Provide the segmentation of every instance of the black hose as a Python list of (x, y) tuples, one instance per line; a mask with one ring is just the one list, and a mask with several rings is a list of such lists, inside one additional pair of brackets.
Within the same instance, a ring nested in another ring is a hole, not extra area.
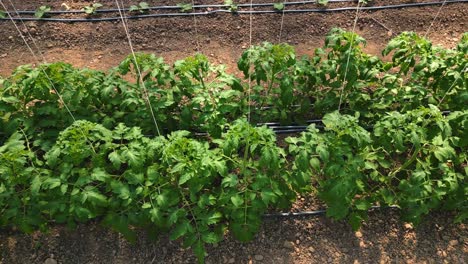
[[(264, 214), (265, 219), (266, 218), (284, 218), (301, 217), (316, 216), (325, 215), (327, 210), (323, 209), (321, 210), (308, 211), (296, 212), (278, 213), (274, 213)], [(368, 210), (371, 211), (385, 209), (398, 209), (399, 207), (395, 205), (391, 205), (393, 206), (373, 206)]]
[[(67, 14), (80, 14), (87, 13), (83, 10), (53, 10), (46, 13), (49, 14), (54, 15)], [(115, 13), (121, 11), (127, 12), (131, 12), (129, 8), (124, 8), (120, 9), (114, 8), (108, 9), (99, 9), (95, 10), (95, 13)], [(204, 8), (228, 8), (232, 6), (224, 4), (212, 4), (210, 5), (193, 5), (192, 7), (193, 9)], [(182, 9), (180, 6), (152, 6), (154, 7), (149, 7), (144, 10), (148, 10), (146, 11), (157, 10)], [(288, 2), (282, 3), (286, 6), (292, 5), (296, 5), (313, 4), (318, 2), (316, 1), (297, 1), (295, 2)], [(256, 4), (252, 4), (252, 7), (257, 7), (274, 6), (276, 3), (260, 3)], [(21, 10), (14, 12), (20, 14), (27, 14), (32, 15), (37, 12), (34, 10)], [(330, 0), (329, 2), (333, 3), (350, 2), (356, 2), (356, 0)], [(250, 7), (250, 4), (238, 4), (237, 7)]]
[[(33, 21), (56, 22), (70, 23), (91, 22), (119, 21), (123, 18), (120, 17), (94, 18), (68, 18), (70, 19), (62, 18), (32, 18), (12, 17), (11, 19), (15, 21)], [(288, 9), (281, 11), (263, 10), (265, 11), (238, 11), (234, 14), (261, 14), (290, 13), (325, 13), (330, 12), (355, 11), (358, 7), (345, 7), (343, 8), (335, 8), (329, 9), (325, 8), (321, 9), (308, 9), (296, 10)], [(216, 10), (203, 12), (185, 13), (148, 14), (144, 15), (126, 16), (125, 19), (138, 19), (164, 17), (182, 17), (205, 16), (220, 13), (233, 13), (228, 10), (219, 10)], [(391, 9), (395, 9), (409, 7), (418, 7), (440, 5), (442, 2), (429, 2), (425, 3), (415, 3), (381, 6), (361, 7), (358, 9), (365, 11)], [(468, 0), (451, 0), (446, 2), (446, 4), (457, 3), (466, 3)], [(0, 18), (0, 22), (2, 20), (10, 20), (10, 18)]]

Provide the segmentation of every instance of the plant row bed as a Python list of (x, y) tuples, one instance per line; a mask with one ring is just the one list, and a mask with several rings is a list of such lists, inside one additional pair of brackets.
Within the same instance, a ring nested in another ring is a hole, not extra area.
[[(316, 50), (314, 57), (297, 59), (291, 46), (266, 44), (245, 51), (237, 65), (244, 75), (242, 79), (226, 73), (223, 66), (212, 66), (202, 54), (176, 62), (172, 68), (154, 55), (140, 54), (128, 57), (117, 67), (106, 73), (87, 69), (76, 69), (63, 63), (18, 67), (9, 78), (0, 79), (0, 213), (0, 227), (16, 227), (25, 232), (46, 228), (52, 223), (66, 223), (73, 226), (77, 223), (98, 219), (131, 240), (135, 239), (134, 226), (156, 233), (169, 232), (171, 239), (181, 239), (185, 247), (190, 247), (203, 263), (206, 243), (219, 243), (228, 231), (241, 241), (251, 240), (259, 229), (264, 214), (272, 210), (289, 208), (298, 195), (313, 193), (327, 205), (327, 216), (337, 219), (347, 219), (356, 230), (366, 218), (368, 210), (375, 205), (400, 207), (404, 220), (417, 223), (432, 210), (450, 210), (456, 212), (456, 222), (467, 219), (468, 129), (467, 55), (468, 33), (454, 50), (432, 47), (430, 42), (412, 33), (404, 33), (391, 41), (383, 53), (393, 55), (392, 62), (385, 62), (362, 51), (363, 39), (352, 33), (335, 28), (327, 37), (324, 48)], [(320, 125), (310, 124), (304, 132), (287, 138), (280, 148), (273, 129), (253, 125), (266, 120), (277, 120), (279, 124), (305, 124), (314, 116), (323, 116)], [(201, 138), (186, 130), (208, 133), (207, 137)], [(451, 109), (450, 114), (439, 109)]]

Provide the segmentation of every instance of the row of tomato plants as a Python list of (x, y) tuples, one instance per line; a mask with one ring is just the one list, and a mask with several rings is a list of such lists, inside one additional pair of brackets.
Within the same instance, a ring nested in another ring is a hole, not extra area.
[[(429, 210), (444, 208), (458, 212), (457, 221), (466, 220), (468, 123), (466, 77), (468, 34), (454, 50), (439, 49), (413, 33), (405, 33), (391, 41), (383, 53), (387, 55), (392, 52), (392, 62), (384, 62), (361, 51), (364, 40), (354, 34), (336, 29), (327, 36), (324, 49), (316, 49), (314, 57), (297, 59), (291, 46), (265, 44), (245, 51), (238, 63), (245, 80), (226, 73), (223, 67), (211, 65), (204, 56), (198, 55), (176, 62), (172, 68), (153, 55), (138, 54), (127, 58), (116, 68), (107, 73), (85, 69), (77, 70), (64, 63), (20, 67), (8, 78), (0, 81), (0, 226), (16, 226), (25, 231), (46, 227), (50, 223), (73, 223), (98, 218), (130, 239), (134, 236), (132, 227), (139, 226), (154, 232), (168, 231), (172, 239), (183, 238), (184, 246), (191, 246), (201, 261), (205, 253), (204, 244), (220, 242), (227, 230), (243, 242), (252, 239), (260, 225), (263, 213), (270, 209), (288, 208), (298, 193), (315, 192), (328, 206), (327, 215), (336, 219), (348, 219), (355, 229), (367, 216), (367, 209), (374, 204), (400, 206), (406, 220), (417, 223)], [(252, 126), (257, 122), (268, 120), (299, 123), (312, 116), (323, 116), (324, 131), (312, 126), (299, 136), (286, 138), (287, 148), (279, 148), (274, 134), (269, 128)], [(157, 134), (149, 107), (153, 110), (163, 136), (147, 136)], [(205, 139), (193, 137), (186, 129), (210, 133)], [(442, 114), (441, 108), (453, 110), (447, 117)], [(250, 123), (244, 119), (250, 112)], [(342, 104), (341, 111), (332, 112)]]
[(210, 141), (195, 139), (188, 131), (175, 131), (166, 136), (145, 137), (139, 127), (128, 127), (120, 123), (112, 131), (98, 124), (83, 120), (77, 121), (60, 133), (56, 141), (47, 152), (35, 151), (30, 138), (22, 129), (12, 135), (0, 148), (0, 227), (15, 226), (26, 232), (45, 228), (52, 223), (66, 223), (72, 226), (76, 223), (99, 219), (106, 225), (123, 234), (130, 240), (135, 239), (134, 227), (144, 228), (153, 233), (169, 232), (171, 239), (181, 239), (185, 247), (192, 247), (199, 260), (203, 262), (206, 243), (219, 243), (228, 232), (241, 241), (252, 240), (260, 226), (263, 214), (270, 210), (288, 209), (295, 200), (297, 193), (305, 194), (313, 192), (327, 204), (327, 216), (337, 219), (347, 219), (356, 230), (366, 218), (371, 205), (395, 205), (399, 207), (405, 220), (416, 223), (432, 210), (446, 209), (457, 212), (457, 221), (464, 221), (468, 216), (467, 204), (468, 144), (468, 111), (456, 111), (445, 117), (438, 108), (432, 105), (428, 108), (423, 107), (403, 113), (391, 112), (376, 123), (370, 131), (360, 126), (358, 116), (345, 115), (335, 112), (325, 115), (323, 119), (325, 130), (319, 130), (313, 124), (298, 137), (287, 137), (287, 148), (278, 147), (274, 132), (268, 128), (251, 126), (245, 119), (236, 120), (220, 138)]
[[(88, 69), (76, 69), (65, 63), (45, 64), (35, 68), (27, 65), (17, 68), (11, 76), (0, 80), (0, 133), (10, 134), (22, 125), (27, 135), (35, 135), (38, 141), (35, 145), (47, 150), (61, 131), (73, 121), (65, 106), (72, 112), (76, 119), (84, 119), (112, 128), (119, 123), (141, 127), (145, 134), (156, 135), (182, 129), (208, 133), (214, 137), (219, 137), (226, 124), (250, 113), (252, 123), (272, 121), (301, 124), (311, 117), (319, 117), (340, 107), (342, 113), (360, 112), (362, 123), (371, 124), (386, 112), (396, 110), (402, 112), (431, 104), (447, 110), (463, 110), (468, 103), (467, 74), (468, 34), (464, 35), (456, 49), (446, 49), (434, 46), (427, 40), (412, 33), (404, 33), (392, 40), (383, 51), (383, 55), (392, 55), (392, 62), (385, 62), (362, 51), (365, 41), (358, 35), (335, 28), (326, 38), (324, 47), (315, 50), (314, 56), (297, 59), (293, 47), (284, 44), (274, 45), (266, 43), (252, 48), (244, 52), (238, 63), (239, 70), (243, 73), (242, 79), (226, 72), (225, 67), (211, 65), (205, 56), (199, 54), (176, 62), (172, 67), (154, 55), (142, 54), (127, 57), (119, 66), (106, 73)], [(154, 119), (158, 124), (160, 131), (155, 128)]]

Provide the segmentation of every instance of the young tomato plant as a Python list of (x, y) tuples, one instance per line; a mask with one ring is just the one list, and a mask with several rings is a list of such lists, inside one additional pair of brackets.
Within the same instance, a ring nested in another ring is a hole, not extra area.
[(224, 4), (229, 6), (229, 11), (233, 13), (236, 13), (238, 9), (237, 3), (236, 5), (233, 1), (234, 0), (225, 0), (224, 3)]
[(215, 67), (209, 63), (205, 56), (199, 54), (176, 62), (174, 66), (176, 79), (174, 89), (174, 99), (179, 102), (180, 125), (182, 129), (197, 129), (203, 132), (208, 132), (211, 136), (219, 138), (227, 123), (242, 115), (245, 102), (242, 96), (242, 87), (239, 80), (233, 76), (226, 73), (224, 67)]
[[(269, 43), (265, 43), (261, 46), (255, 46), (244, 52), (238, 63), (238, 68), (243, 72), (246, 79), (250, 79), (255, 82), (250, 92), (250, 98), (254, 105), (252, 110), (254, 122), (272, 120), (278, 120), (284, 123), (290, 123), (293, 121), (302, 121), (305, 112), (307, 112), (310, 102), (306, 96), (303, 96), (302, 91), (295, 87), (295, 78), (296, 55), (293, 47), (285, 44), (273, 45)], [(246, 88), (243, 89), (248, 92)]]
[(287, 170), (287, 165), (284, 150), (276, 146), (276, 140), (273, 131), (265, 127), (254, 128), (245, 120), (240, 119), (234, 122), (229, 128), (228, 132), (224, 133), (221, 139), (214, 141), (222, 151), (221, 155), (227, 166), (227, 172), (222, 174), (220, 202), (219, 206), (223, 209), (223, 213), (228, 217), (229, 229), (239, 241), (248, 241), (253, 239), (259, 228), (262, 221), (262, 215), (270, 208), (288, 208), (296, 196), (289, 184), (292, 180)]
[(193, 8), (192, 4), (183, 3), (179, 3), (176, 5), (180, 8), (181, 12), (190, 12), (194, 9)]
[(381, 173), (387, 177), (381, 179), (386, 181), (386, 187), (375, 193), (382, 196), (383, 202), (388, 203), (396, 202), (404, 211), (403, 218), (408, 221), (417, 223), (421, 221), (421, 216), (427, 214), (431, 209), (442, 208), (448, 200), (458, 200), (465, 191), (462, 181), (466, 175), (466, 156), (463, 149), (464, 144), (459, 137), (453, 135), (449, 120), (453, 120), (455, 124), (461, 121), (466, 123), (466, 112), (464, 118), (458, 119), (463, 116), (458, 113), (448, 119), (442, 115), (441, 111), (431, 104), (429, 108), (419, 108), (403, 114), (395, 112), (390, 113), (375, 124), (374, 133), (374, 148), (378, 148), (384, 154), (386, 160), (393, 160), (393, 166), (386, 168)]
[(82, 8), (82, 12), (83, 10), (86, 14), (90, 15), (94, 15), (96, 14), (98, 9), (102, 7), (103, 5), (99, 3), (93, 3), (92, 5), (86, 6)]
[[(136, 84), (134, 85), (127, 82), (121, 82), (121, 95), (124, 97), (117, 108), (118, 112), (124, 123), (130, 126), (140, 126), (146, 134), (158, 135), (152, 115), (154, 115), (157, 123), (161, 128), (167, 128), (170, 132), (179, 128), (174, 113), (177, 108), (177, 101), (174, 100), (174, 74), (169, 65), (166, 64), (163, 59), (152, 54), (137, 53), (134, 57), (131, 55), (124, 59), (115, 71), (124, 76), (131, 73), (132, 77), (136, 78)], [(111, 85), (109, 92), (113, 92)]]
[(7, 141), (0, 146), (0, 227), (8, 227), (15, 226), (24, 232), (30, 233), (38, 228), (44, 229), (46, 225), (46, 220), (41, 215), (42, 203), (42, 195), (40, 192), (40, 178), (49, 175), (50, 171), (44, 167), (42, 162), (38, 160), (35, 154), (31, 149), (31, 145), (24, 133), (19, 131), (11, 135)]
[(337, 219), (343, 219), (348, 217), (354, 229), (359, 228), (361, 221), (367, 218), (367, 211), (375, 200), (372, 196), (371, 187), (369, 183), (369, 177), (364, 171), (366, 167), (366, 158), (375, 154), (369, 148), (371, 141), (370, 133), (360, 126), (357, 117), (344, 115), (334, 112), (324, 116), (323, 121), (326, 130), (321, 132), (313, 124), (298, 138), (291, 137), (286, 140), (289, 144), (289, 151), (295, 158), (292, 169), (295, 189), (300, 192), (308, 191), (315, 187), (319, 197), (327, 203), (327, 216)]
[(284, 3), (280, 2), (282, 3), (275, 3), (274, 5), (274, 9), (277, 11), (283, 11), (285, 7)]
[(149, 11), (149, 6), (147, 2), (141, 2), (137, 5), (131, 5), (130, 7), (130, 11), (132, 12), (136, 12), (145, 13)]
[(49, 14), (47, 13), (51, 11), (51, 7), (47, 6), (40, 6), (35, 12), (34, 16), (37, 18), (43, 18), (48, 16)]

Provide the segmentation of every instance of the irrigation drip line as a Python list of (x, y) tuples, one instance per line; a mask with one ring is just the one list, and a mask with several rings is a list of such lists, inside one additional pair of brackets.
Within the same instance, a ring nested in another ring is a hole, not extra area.
[[(260, 14), (281, 14), (283, 11), (269, 10), (262, 10), (238, 11), (233, 13), (229, 10), (217, 9), (219, 10), (215, 10), (202, 12), (180, 13), (151, 14), (128, 16), (124, 19), (139, 19), (163, 17), (179, 17), (206, 16), (221, 13), (226, 13), (243, 15)], [(53, 18), (13, 17), (12, 20), (54, 22), (72, 23), (89, 22), (96, 22), (117, 21), (121, 19), (120, 17), (92, 18)], [(390, 9), (396, 9), (410, 7), (418, 7), (440, 5), (442, 2), (428, 2), (426, 3), (412, 3), (393, 5), (362, 7), (358, 8), (362, 11), (370, 11)], [(316, 9), (290, 9), (284, 10), (285, 13), (322, 13), (350, 11), (356, 11), (357, 7), (345, 7), (341, 8), (334, 8), (326, 9), (328, 8)], [(450, 0), (452, 1), (447, 1), (445, 5), (457, 3), (468, 3), (468, 0)], [(0, 18), (0, 20), (11, 20), (6, 18)]]
[[(49, 14), (54, 15), (67, 14), (82, 14), (86, 13), (85, 11), (80, 9), (81, 10), (53, 10), (46, 13)], [(206, 5), (192, 5), (192, 9), (213, 8), (228, 8), (232, 5), (220, 4), (208, 4)], [(145, 11), (162, 10), (168, 10), (175, 9), (179, 10), (182, 8), (179, 6), (152, 6), (145, 9)], [(292, 5), (314, 4), (318, 1), (295, 1), (293, 2), (287, 2), (283, 3), (285, 6)], [(106, 9), (99, 9), (95, 10), (95, 13), (114, 13), (119, 12), (119, 9), (113, 8)], [(251, 5), (253, 7), (273, 7), (276, 3), (259, 3)], [(17, 13), (22, 14), (34, 15), (37, 12), (34, 10), (21, 10)], [(330, 0), (329, 3), (355, 2), (355, 0)], [(236, 7), (250, 7), (250, 4), (237, 4)], [(122, 11), (129, 12), (133, 11), (129, 8), (123, 8)]]
[[(278, 122), (274, 122), (258, 123), (256, 125), (257, 127), (266, 126), (271, 129), (272, 129), (275, 134), (287, 134), (298, 133), (306, 131), (308, 126), (311, 124), (315, 124), (315, 128), (324, 129), (325, 127), (323, 124), (322, 119), (316, 119), (314, 120), (306, 120), (307, 125), (294, 125), (296, 124), (288, 125), (282, 125)], [(208, 133), (202, 132), (190, 131), (196, 136), (208, 136)], [(447, 116), (452, 112), (450, 111), (442, 111), (442, 115)], [(144, 135), (149, 137), (153, 137), (156, 135)], [(163, 130), (167, 133), (170, 130), (165, 129)], [(4, 135), (5, 133), (0, 132), (0, 135)], [(367, 128), (372, 129), (372, 126)]]
[[(325, 215), (327, 210), (325, 209), (321, 209), (323, 210), (305, 211), (297, 212), (277, 213), (264, 214), (265, 219), (266, 218), (289, 218), (304, 217), (308, 217)], [(386, 209), (397, 209), (400, 207), (393, 205), (391, 206), (373, 206), (367, 211), (372, 211)]]

